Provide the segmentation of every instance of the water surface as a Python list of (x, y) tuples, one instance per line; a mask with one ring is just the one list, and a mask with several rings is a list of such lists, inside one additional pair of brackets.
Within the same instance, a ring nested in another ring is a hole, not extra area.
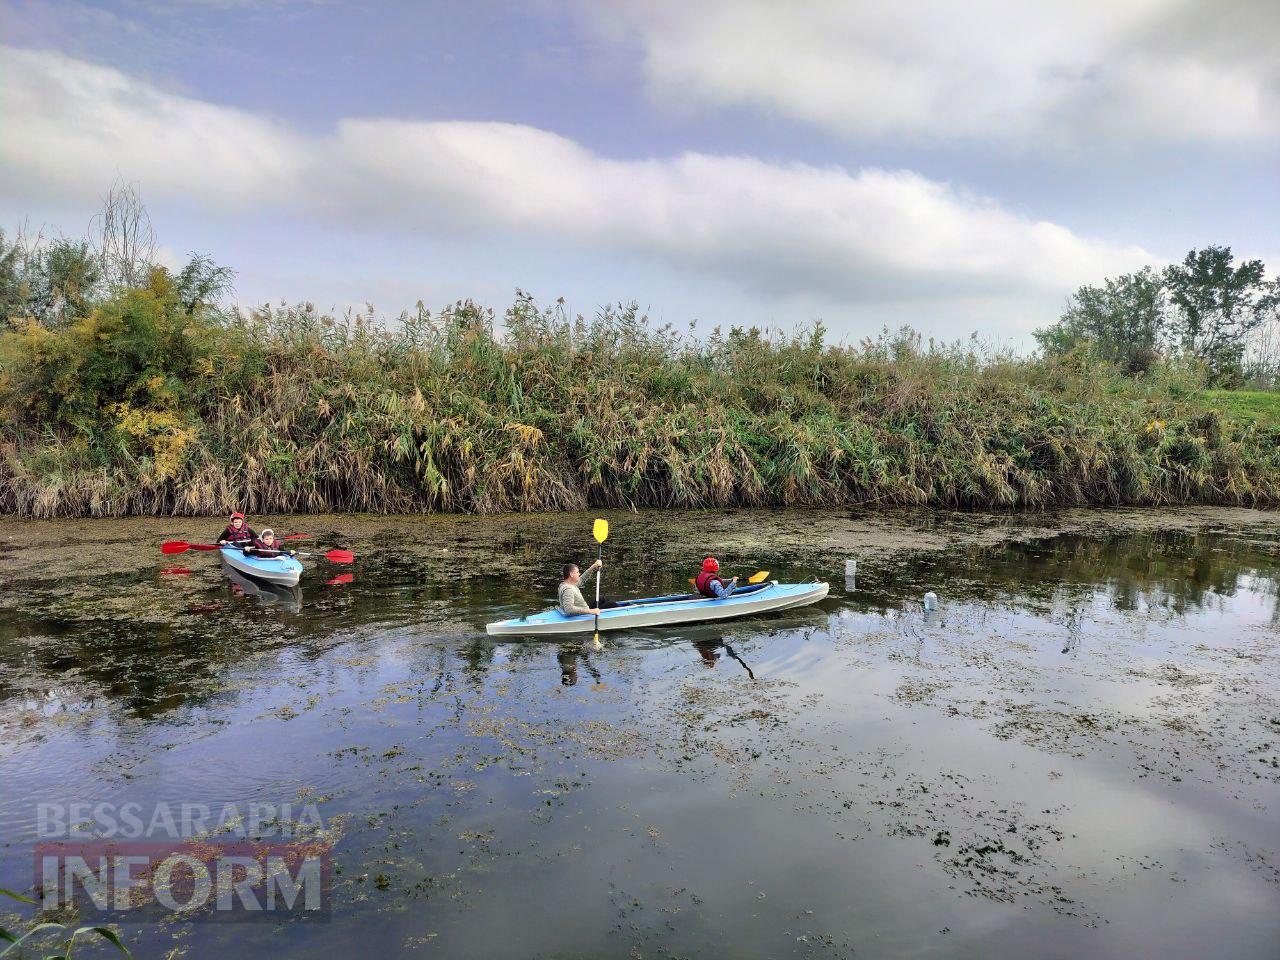
[(303, 529), (359, 555), (351, 570), (312, 561), (299, 594), (229, 578), (208, 553), (161, 558), (154, 546), (165, 538), (206, 539), (218, 524), (151, 520), (10, 524), (0, 555), (0, 887), (28, 888), (37, 803), (59, 800), (232, 803), (315, 800), (336, 839), (333, 914), (329, 924), (151, 924), (124, 928), (137, 956), (235, 956), (660, 957), (1041, 957), (1057, 956), (1276, 957), (1280, 948), (1280, 522), (1272, 515), (1205, 510), (1188, 513), (1079, 513), (1028, 518), (786, 511), (612, 514), (605, 592), (632, 596), (680, 590), (708, 549), (733, 571), (830, 580), (831, 596), (819, 606), (728, 624), (608, 635), (599, 653), (573, 642), (492, 642), (482, 624), (548, 604), (562, 560), (593, 558), (590, 516), (404, 519), (270, 518), (276, 529)]

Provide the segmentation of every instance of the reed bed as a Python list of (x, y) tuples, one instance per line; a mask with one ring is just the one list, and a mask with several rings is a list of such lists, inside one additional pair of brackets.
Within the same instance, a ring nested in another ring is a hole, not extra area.
[(184, 308), (159, 271), (145, 288), (116, 292), (87, 316), (55, 329), (15, 320), (0, 338), (0, 512), (35, 517), (209, 514), (238, 508), (253, 512), (496, 512), (641, 507), (913, 505), (942, 508), (1045, 508), (1070, 505), (1205, 503), (1273, 505), (1280, 494), (1280, 427), (1220, 417), (1189, 371), (1161, 367), (1136, 380), (1085, 356), (1052, 361), (1003, 357), (969, 344), (933, 345), (906, 331), (851, 346), (830, 344), (820, 326), (791, 335), (736, 329), (700, 337), (650, 325), (634, 307), (605, 310), (589, 321), (520, 297), (501, 319), (468, 301), (433, 315), (421, 309), (387, 326), (357, 316), (329, 317), (308, 306), (230, 314)]

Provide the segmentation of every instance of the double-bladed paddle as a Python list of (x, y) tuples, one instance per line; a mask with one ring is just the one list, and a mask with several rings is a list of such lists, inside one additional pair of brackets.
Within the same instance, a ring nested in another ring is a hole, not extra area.
[[(182, 541), (168, 541), (161, 544), (162, 553), (169, 555), (184, 553), (189, 550), (206, 551), (215, 551), (222, 547), (218, 544), (201, 544)], [(301, 553), (297, 555), (307, 557), (320, 556), (331, 562), (343, 564), (353, 563), (355, 558), (352, 551), (340, 549), (334, 549), (322, 554), (308, 553)], [(308, 536), (310, 535), (293, 535), (282, 539)]]

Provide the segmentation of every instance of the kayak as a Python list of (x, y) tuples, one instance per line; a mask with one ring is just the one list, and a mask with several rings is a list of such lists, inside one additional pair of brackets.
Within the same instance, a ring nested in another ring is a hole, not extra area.
[(220, 550), (223, 562), (229, 567), (245, 575), (268, 583), (286, 586), (298, 585), (304, 566), (295, 557), (283, 556), (264, 558), (245, 553), (238, 547), (224, 546)]
[[(617, 607), (602, 610), (599, 616), (599, 630), (607, 631), (703, 622), (753, 615), (812, 604), (826, 597), (829, 589), (828, 583), (786, 584), (770, 581), (762, 584), (740, 588), (727, 598), (709, 598), (696, 594), (681, 594), (619, 602)], [(544, 612), (487, 624), (487, 634), (537, 636), (590, 633), (596, 629), (596, 617), (588, 614), (566, 616), (557, 607)]]

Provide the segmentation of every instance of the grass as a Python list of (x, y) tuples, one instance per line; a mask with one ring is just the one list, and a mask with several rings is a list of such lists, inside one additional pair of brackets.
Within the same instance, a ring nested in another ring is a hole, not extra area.
[(895, 504), (958, 508), (1197, 502), (1274, 505), (1280, 498), (1280, 424), (1225, 416), (1194, 375), (1167, 367), (1135, 380), (1090, 359), (1016, 360), (962, 345), (927, 345), (909, 331), (850, 346), (828, 344), (820, 327), (788, 335), (736, 328), (699, 338), (649, 326), (634, 308), (609, 310), (589, 321), (519, 298), (501, 319), (467, 301), (433, 315), (421, 310), (391, 327), (300, 307), (229, 316), (184, 306), (169, 275), (158, 269), (144, 288), (116, 291), (80, 317), (53, 327), (21, 319), (0, 337), (0, 511), (38, 517), (221, 513), (236, 507), (256, 512), (498, 512), (634, 506), (681, 507)]
[(1234, 390), (1205, 390), (1202, 396), (1208, 405), (1239, 422), (1270, 426), (1280, 425), (1280, 391)]

